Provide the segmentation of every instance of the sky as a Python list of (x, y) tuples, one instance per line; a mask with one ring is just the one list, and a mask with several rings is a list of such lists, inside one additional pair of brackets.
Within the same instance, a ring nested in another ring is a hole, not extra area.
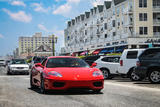
[(61, 47), (64, 47), (64, 29), (65, 29), (67, 25), (67, 21), (68, 21), (85, 12), (88, 11), (95, 6), (103, 3), (106, 0), (0, 0), (0, 56), (11, 55), (16, 48), (18, 48), (18, 38), (21, 36), (27, 36), (31, 37), (33, 35), (37, 32), (42, 32), (42, 36), (46, 36), (54, 34), (58, 37), (58, 42), (56, 45), (56, 51), (59, 52)]

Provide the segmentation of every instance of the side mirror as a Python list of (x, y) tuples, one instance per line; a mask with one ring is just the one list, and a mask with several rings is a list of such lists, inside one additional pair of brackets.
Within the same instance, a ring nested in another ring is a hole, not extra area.
[(44, 66), (40, 63), (36, 63), (35, 65), (36, 67), (40, 67), (44, 68)]
[(92, 65), (90, 67), (92, 68), (96, 66), (98, 64), (96, 63), (92, 63)]

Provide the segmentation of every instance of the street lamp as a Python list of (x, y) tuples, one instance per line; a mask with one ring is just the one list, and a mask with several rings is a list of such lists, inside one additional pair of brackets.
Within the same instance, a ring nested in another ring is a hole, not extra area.
[(51, 38), (50, 43), (52, 43), (52, 48), (53, 56), (55, 56), (55, 43), (57, 43), (57, 39), (59, 38), (54, 35), (52, 35)]

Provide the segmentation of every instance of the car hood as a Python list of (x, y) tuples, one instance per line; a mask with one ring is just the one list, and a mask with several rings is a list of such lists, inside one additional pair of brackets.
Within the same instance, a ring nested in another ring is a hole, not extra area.
[(92, 80), (96, 77), (93, 77), (92, 75), (94, 71), (98, 71), (98, 69), (94, 68), (51, 68), (47, 69), (48, 72), (53, 71), (55, 71), (61, 74), (62, 76), (61, 80), (62, 79), (67, 80)]
[(12, 64), (14, 65), (10, 65), (10, 67), (29, 67), (29, 65), (25, 64)]

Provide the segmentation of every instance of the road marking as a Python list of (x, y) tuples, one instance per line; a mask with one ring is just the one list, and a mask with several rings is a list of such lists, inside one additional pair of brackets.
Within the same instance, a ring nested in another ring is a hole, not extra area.
[[(156, 88), (152, 88), (144, 86), (136, 86), (132, 84), (133, 85), (125, 84), (120, 83), (122, 84), (119, 83), (107, 82), (105, 80), (104, 84), (106, 85), (110, 85), (124, 87), (130, 88), (134, 89), (132, 88), (137, 89), (149, 91), (159, 91), (160, 93), (160, 89)], [(152, 84), (151, 83), (151, 85), (152, 85)]]

